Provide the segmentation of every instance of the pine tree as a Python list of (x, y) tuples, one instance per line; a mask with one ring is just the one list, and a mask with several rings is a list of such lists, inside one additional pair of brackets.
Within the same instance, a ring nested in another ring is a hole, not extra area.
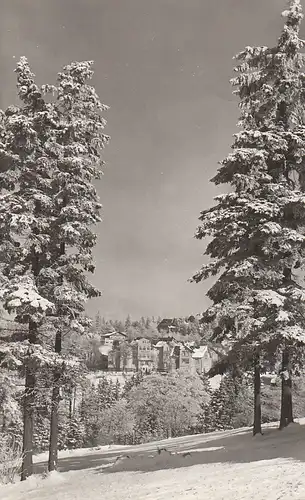
[(305, 44), (298, 37), (302, 16), (300, 0), (292, 0), (288, 11), (283, 14), (288, 18), (276, 47), (248, 47), (236, 57), (239, 65), (234, 69), (239, 75), (231, 81), (240, 100), (241, 118), (239, 122), (242, 131), (236, 134), (231, 153), (222, 162), (217, 174), (212, 181), (216, 184), (229, 184), (234, 191), (216, 197), (216, 206), (202, 212), (200, 218), (201, 224), (196, 233), (196, 238), (213, 237), (205, 252), (212, 260), (192, 277), (196, 283), (210, 276), (218, 276), (217, 281), (208, 292), (208, 296), (214, 303), (204, 315), (206, 319), (214, 319), (218, 326), (216, 337), (218, 341), (226, 340), (231, 350), (243, 348), (247, 357), (255, 359), (255, 388), (256, 394), (254, 434), (261, 431), (260, 425), (259, 380), (260, 357), (266, 356), (271, 347), (288, 353), (291, 345), (305, 342), (304, 332), (303, 303), (305, 296), (293, 273), (304, 266), (304, 236), (303, 229), (305, 196), (302, 191), (303, 166), (305, 129), (300, 118), (303, 108), (304, 81), (301, 69), (304, 65), (304, 55), (299, 52)]
[[(103, 162), (100, 153), (109, 139), (103, 132), (106, 123), (101, 113), (108, 109), (100, 100), (94, 88), (88, 83), (93, 77), (92, 60), (79, 63), (75, 62), (65, 67), (58, 75), (58, 84), (56, 89), (52, 89), (56, 96), (54, 107), (54, 117), (56, 124), (56, 141), (54, 145), (54, 155), (56, 155), (56, 174), (53, 178), (53, 185), (55, 204), (54, 210), (55, 216), (51, 231), (53, 244), (51, 264), (41, 282), (41, 286), (48, 291), (56, 307), (56, 314), (61, 320), (58, 326), (55, 344), (55, 351), (60, 353), (63, 325), (82, 330), (84, 326), (84, 302), (89, 298), (96, 297), (101, 294), (88, 280), (87, 273), (93, 273), (95, 268), (93, 263), (92, 250), (96, 242), (96, 235), (94, 231), (94, 225), (101, 221), (100, 214), (101, 205), (93, 181), (101, 177)], [(59, 374), (54, 372), (54, 390), (52, 408), (49, 471), (57, 467), (57, 447), (58, 405), (59, 393), (57, 387)]]
[(66, 448), (71, 449), (81, 448), (83, 445), (85, 434), (85, 427), (79, 415), (75, 414), (68, 422), (68, 424), (66, 427), (65, 441), (64, 444)]
[(114, 404), (117, 399), (117, 389), (118, 389), (117, 385), (113, 384), (112, 379), (108, 380), (104, 375), (99, 381), (97, 388), (98, 411), (101, 412), (105, 409), (110, 407)]
[(126, 331), (130, 328), (132, 324), (131, 319), (131, 315), (130, 317), (129, 313), (125, 321), (125, 331)]
[(0, 206), (1, 246), (0, 244), (2, 297), (5, 309), (16, 314), (15, 321), (27, 325), (28, 331), (22, 340), (27, 341), (27, 348), (24, 343), (12, 345), (11, 355), (15, 356), (21, 355), (25, 370), (23, 453), (22, 479), (26, 479), (32, 472), (33, 418), (35, 403), (35, 373), (42, 351), (35, 347), (39, 341), (38, 329), (47, 313), (53, 310), (53, 303), (37, 291), (37, 280), (43, 261), (46, 257), (45, 249), (48, 241), (46, 230), (50, 222), (49, 171), (50, 163), (44, 153), (44, 144), (50, 139), (50, 126), (49, 107), (43, 99), (41, 91), (34, 82), (34, 76), (26, 65), (26, 60), (22, 59), (16, 68), (18, 95), (22, 106), (10, 106), (1, 116), (1, 176), (0, 187), (1, 191)]
[(137, 386), (141, 384), (144, 378), (144, 377), (143, 373), (139, 371), (132, 375), (129, 380), (127, 379), (124, 385), (122, 393), (122, 398), (126, 398), (128, 394), (131, 390), (132, 388)]
[(121, 393), (122, 392), (120, 383), (118, 379), (119, 378), (117, 378), (114, 390), (114, 397), (117, 402), (120, 399)]
[[(99, 211), (101, 206), (93, 183), (101, 174), (102, 161), (99, 153), (109, 139), (101, 132), (106, 124), (100, 113), (105, 110), (94, 90), (87, 82), (92, 76), (92, 62), (72, 63), (59, 74), (57, 87), (47, 86), (38, 87), (26, 59), (22, 58), (17, 66), (17, 84), (21, 107), (10, 107), (1, 117), (1, 162), (3, 173), (0, 186), (4, 191), (0, 204), (2, 241), (1, 250), (2, 261), (1, 270), (2, 291), (5, 309), (16, 312), (16, 321), (28, 324), (28, 342), (34, 346), (39, 340), (38, 330), (48, 316), (56, 328), (55, 349), (56, 356), (49, 359), (54, 367), (54, 359), (58, 359), (54, 374), (50, 453), (50, 469), (56, 464), (56, 444), (60, 377), (66, 359), (60, 357), (63, 333), (73, 330), (83, 330), (87, 322), (83, 316), (85, 300), (100, 294), (88, 281), (87, 272), (93, 272), (92, 251), (96, 238), (93, 227), (100, 220)], [(35, 347), (28, 350), (28, 367), (26, 371), (26, 379), (24, 429), (24, 456), (23, 479), (31, 474), (32, 466), (33, 417), (36, 357), (34, 367), (31, 358), (35, 352)], [(55, 98), (48, 103), (44, 98), (44, 94), (55, 93)]]
[(95, 323), (94, 328), (95, 326), (95, 331), (100, 334), (102, 333), (102, 319), (100, 313), (101, 312), (98, 312), (95, 317)]
[(85, 429), (84, 434), (85, 434), (84, 443), (85, 445), (94, 446), (97, 444), (97, 437), (99, 433), (100, 421), (100, 397), (98, 393), (98, 389), (93, 386), (87, 381), (83, 386), (83, 390), (82, 399), (80, 407), (80, 417)]
[(204, 422), (205, 432), (212, 432), (216, 430), (224, 430), (233, 428), (233, 418), (236, 412), (236, 399), (237, 395), (235, 391), (235, 385), (231, 376), (227, 375), (222, 380), (219, 389), (216, 390), (212, 396), (211, 400), (206, 408)]

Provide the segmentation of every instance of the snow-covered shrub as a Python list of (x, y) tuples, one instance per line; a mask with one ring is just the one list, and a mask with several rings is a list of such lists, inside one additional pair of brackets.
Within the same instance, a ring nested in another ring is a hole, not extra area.
[(247, 427), (252, 425), (253, 421), (253, 393), (254, 389), (251, 381), (250, 385), (248, 381), (243, 381), (239, 389), (239, 392), (236, 398), (235, 405), (235, 412), (232, 418), (232, 424), (233, 428)]
[(158, 374), (153, 374), (148, 376), (137, 386), (133, 387), (127, 395), (127, 399), (135, 416), (135, 438), (137, 442), (144, 442), (152, 440), (170, 437), (181, 436), (191, 432), (191, 429), (196, 429), (198, 422), (198, 417), (202, 409), (202, 403), (209, 401), (209, 395), (203, 382), (197, 374), (192, 375), (186, 370), (180, 369), (165, 376)]
[(65, 426), (66, 430), (66, 434), (64, 442), (64, 447), (67, 449), (74, 449), (82, 447), (84, 442), (85, 436), (85, 427), (81, 419), (78, 415), (74, 415), (72, 418), (67, 421)]
[(121, 399), (115, 403), (112, 407), (105, 410), (102, 415), (101, 424), (99, 431), (98, 442), (99, 445), (112, 444), (133, 444), (133, 433), (135, 421), (135, 417), (126, 400)]
[(212, 432), (218, 430), (233, 429), (233, 419), (236, 414), (236, 409), (237, 393), (234, 381), (230, 375), (226, 375), (222, 380), (219, 388), (214, 391), (209, 404), (206, 408), (204, 420), (204, 432)]
[(12, 483), (19, 472), (21, 467), (22, 461), (22, 446), (12, 435), (0, 433), (0, 484)]
[[(262, 404), (262, 421), (265, 423), (278, 421), (280, 417), (281, 399), (281, 383), (280, 379), (275, 386), (267, 385), (263, 385), (262, 390), (261, 398)], [(293, 414), (295, 418), (299, 418), (304, 417), (305, 413), (305, 377), (303, 373), (300, 377), (294, 377), (292, 385), (292, 396), (294, 408)]]

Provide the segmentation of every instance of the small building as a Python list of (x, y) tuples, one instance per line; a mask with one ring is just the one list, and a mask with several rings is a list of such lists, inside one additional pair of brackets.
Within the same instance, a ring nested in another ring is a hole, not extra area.
[(277, 373), (273, 372), (274, 373), (269, 373), (261, 374), (261, 381), (262, 385), (273, 386), (275, 386), (280, 383), (281, 378), (280, 377)]
[(112, 346), (110, 345), (101, 345), (99, 348), (99, 350), (101, 357), (102, 370), (108, 370), (109, 368), (109, 354), (112, 348)]
[(194, 349), (192, 355), (192, 361), (193, 365), (192, 368), (199, 373), (207, 373), (211, 369), (213, 365), (218, 359), (218, 354), (207, 346), (205, 345), (199, 347)]
[(172, 370), (173, 368), (171, 353), (175, 344), (173, 342), (166, 340), (160, 340), (155, 344), (155, 348), (156, 348), (158, 352), (157, 363), (157, 370), (161, 372), (168, 372)]
[(161, 336), (170, 334), (177, 333), (178, 329), (176, 322), (174, 319), (168, 319), (164, 318), (157, 326), (157, 329)]
[(119, 332), (113, 331), (114, 332), (110, 332), (101, 336), (101, 344), (104, 345), (117, 345), (121, 342), (127, 340), (127, 334), (123, 332)]
[(192, 360), (193, 348), (183, 343), (180, 346), (180, 353), (179, 368), (188, 367), (192, 366), (191, 365)]
[(177, 369), (182, 368), (189, 367), (191, 366), (192, 358), (193, 348), (186, 344), (182, 342), (177, 342), (173, 347), (170, 355), (172, 360), (172, 361), (171, 365), (173, 369)]

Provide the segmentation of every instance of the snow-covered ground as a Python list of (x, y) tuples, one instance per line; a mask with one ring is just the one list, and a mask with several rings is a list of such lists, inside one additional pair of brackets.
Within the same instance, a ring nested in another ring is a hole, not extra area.
[[(305, 418), (283, 431), (278, 431), (274, 424), (265, 426), (264, 435), (253, 438), (250, 430), (245, 429), (173, 439), (134, 447), (112, 449), (112, 456), (108, 447), (93, 451), (97, 457), (91, 455), (92, 467), (85, 470), (76, 470), (63, 473), (53, 473), (47, 477), (35, 476), (22, 483), (0, 487), (0, 500), (23, 500), (27, 498), (34, 500), (113, 500), (161, 500), (176, 499), (247, 500), (305, 500)], [(75, 450), (73, 454), (74, 458), (83, 455), (84, 450)], [(171, 453), (164, 451), (158, 453), (157, 446), (170, 449)], [(104, 453), (103, 463), (100, 459)]]
[[(86, 456), (108, 452), (111, 452), (117, 450), (122, 450), (124, 447), (120, 445), (106, 445), (104, 446), (100, 446), (93, 448), (85, 448), (77, 449), (63, 450), (59, 451), (59, 459)], [(34, 463), (46, 462), (48, 459), (48, 452), (45, 452), (34, 455), (33, 460)]]
[(106, 377), (108, 381), (112, 381), (114, 385), (118, 380), (121, 386), (124, 386), (126, 380), (130, 379), (134, 373), (132, 372), (128, 372), (123, 374), (123, 372), (118, 372), (104, 371), (98, 370), (100, 371), (93, 371), (88, 373), (87, 378), (94, 386), (97, 386), (99, 382), (102, 377)]
[[(132, 372), (123, 373), (121, 372), (96, 371), (93, 371), (88, 373), (87, 378), (94, 386), (97, 386), (99, 382), (102, 377), (106, 377), (108, 381), (112, 381), (114, 385), (118, 380), (121, 386), (124, 386), (125, 382), (132, 377), (136, 373)], [(221, 379), (221, 375), (217, 375), (209, 379), (210, 385), (213, 390), (218, 389), (220, 384)]]

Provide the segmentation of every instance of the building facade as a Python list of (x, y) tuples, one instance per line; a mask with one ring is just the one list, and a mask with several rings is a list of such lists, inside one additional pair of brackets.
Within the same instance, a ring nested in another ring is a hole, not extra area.
[(194, 342), (189, 342), (177, 341), (174, 336), (167, 334), (171, 332), (172, 320), (164, 320), (157, 326), (161, 334), (158, 341), (141, 337), (129, 342), (125, 333), (121, 332), (112, 332), (102, 335), (100, 351), (101, 355), (105, 358), (108, 370), (112, 371), (153, 373), (157, 371), (166, 373), (177, 369), (184, 368), (188, 369), (192, 373), (204, 373), (208, 372), (218, 358), (218, 355), (211, 349), (206, 346), (201, 346), (196, 348)]

